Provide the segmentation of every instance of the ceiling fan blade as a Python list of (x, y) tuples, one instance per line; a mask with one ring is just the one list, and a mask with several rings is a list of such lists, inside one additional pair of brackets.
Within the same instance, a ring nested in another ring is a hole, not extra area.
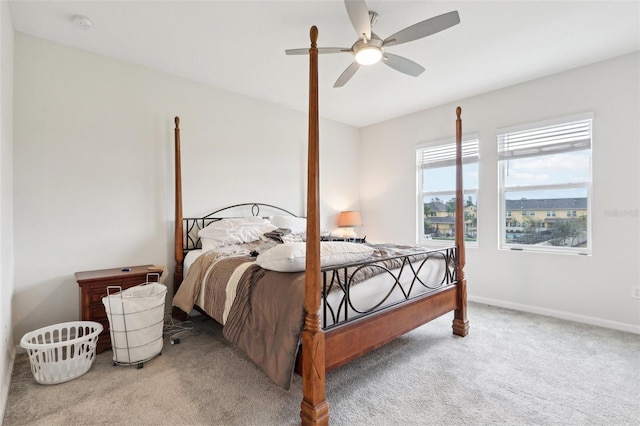
[(415, 77), (419, 76), (419, 75), (426, 70), (420, 65), (406, 58), (396, 55), (390, 54), (385, 52), (383, 56), (383, 63), (396, 70), (405, 74)]
[(346, 68), (344, 72), (342, 73), (336, 81), (333, 87), (336, 88), (344, 86), (347, 83), (360, 67), (360, 64), (354, 61), (350, 66)]
[(383, 43), (383, 47), (392, 46), (420, 39), (444, 30), (461, 22), (457, 11), (452, 11), (420, 22), (404, 29), (386, 38)]
[[(339, 53), (350, 53), (352, 52), (351, 48), (325, 47), (327, 48), (318, 48), (318, 54)], [(297, 49), (290, 49), (284, 51), (288, 55), (305, 55), (309, 53), (309, 48), (301, 48)]]
[(363, 34), (365, 35), (367, 40), (371, 40), (371, 27), (369, 11), (364, 0), (345, 0), (345, 4), (348, 15), (353, 26), (356, 31), (358, 38), (362, 38)]

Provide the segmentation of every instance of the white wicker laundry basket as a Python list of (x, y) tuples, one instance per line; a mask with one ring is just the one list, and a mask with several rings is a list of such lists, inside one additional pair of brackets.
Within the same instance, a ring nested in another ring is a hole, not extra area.
[(167, 289), (165, 285), (155, 282), (148, 282), (141, 285), (129, 288), (112, 294), (109, 290), (119, 287), (108, 287), (109, 294), (102, 299), (109, 322), (114, 364), (136, 364), (142, 369), (143, 363), (161, 354), (163, 346), (164, 312)]
[(89, 321), (77, 321), (57, 324), (41, 328), (25, 334), (20, 341), (20, 346), (26, 349), (29, 355), (32, 373), (37, 382), (43, 384), (56, 384), (65, 382), (81, 376), (89, 370), (95, 358), (95, 351), (99, 334), (103, 331), (103, 327), (100, 323)]

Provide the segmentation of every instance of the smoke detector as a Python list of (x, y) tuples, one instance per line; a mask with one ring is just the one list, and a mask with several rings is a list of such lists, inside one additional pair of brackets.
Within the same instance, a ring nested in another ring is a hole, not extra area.
[(88, 17), (81, 15), (73, 15), (71, 18), (72, 23), (77, 27), (85, 31), (89, 31), (92, 27), (92, 23), (90, 19)]

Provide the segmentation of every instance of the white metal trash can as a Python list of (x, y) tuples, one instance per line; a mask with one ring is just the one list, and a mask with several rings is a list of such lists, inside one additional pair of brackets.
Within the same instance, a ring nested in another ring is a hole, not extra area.
[(163, 346), (163, 336), (165, 301), (167, 290), (165, 285), (155, 282), (150, 282), (147, 277), (147, 282), (140, 285), (123, 290), (117, 286), (108, 286), (107, 291), (107, 296), (102, 299), (109, 322), (114, 365), (128, 365), (137, 364), (138, 368), (142, 368), (144, 363), (161, 354)]

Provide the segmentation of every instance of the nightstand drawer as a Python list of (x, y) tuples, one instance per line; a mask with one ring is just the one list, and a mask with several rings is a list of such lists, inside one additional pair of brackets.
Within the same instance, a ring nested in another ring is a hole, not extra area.
[(90, 315), (91, 317), (91, 321), (95, 321), (106, 320), (107, 318), (105, 308), (102, 303), (99, 305), (91, 305), (89, 308)]
[(115, 288), (108, 289), (110, 287), (119, 287), (123, 290), (131, 287), (143, 284), (146, 281), (139, 282), (139, 280), (134, 280), (133, 282), (130, 278), (129, 282), (123, 281), (115, 282), (111, 284), (105, 285), (100, 284), (93, 287), (88, 288), (87, 292), (88, 296), (88, 301), (89, 305), (102, 305), (102, 298), (106, 297), (109, 290), (109, 294), (119, 293), (119, 289)]
[(107, 295), (106, 290), (106, 289), (103, 291), (93, 291), (89, 292), (89, 299), (88, 301), (90, 305), (95, 305), (100, 304), (102, 303), (101, 299)]

